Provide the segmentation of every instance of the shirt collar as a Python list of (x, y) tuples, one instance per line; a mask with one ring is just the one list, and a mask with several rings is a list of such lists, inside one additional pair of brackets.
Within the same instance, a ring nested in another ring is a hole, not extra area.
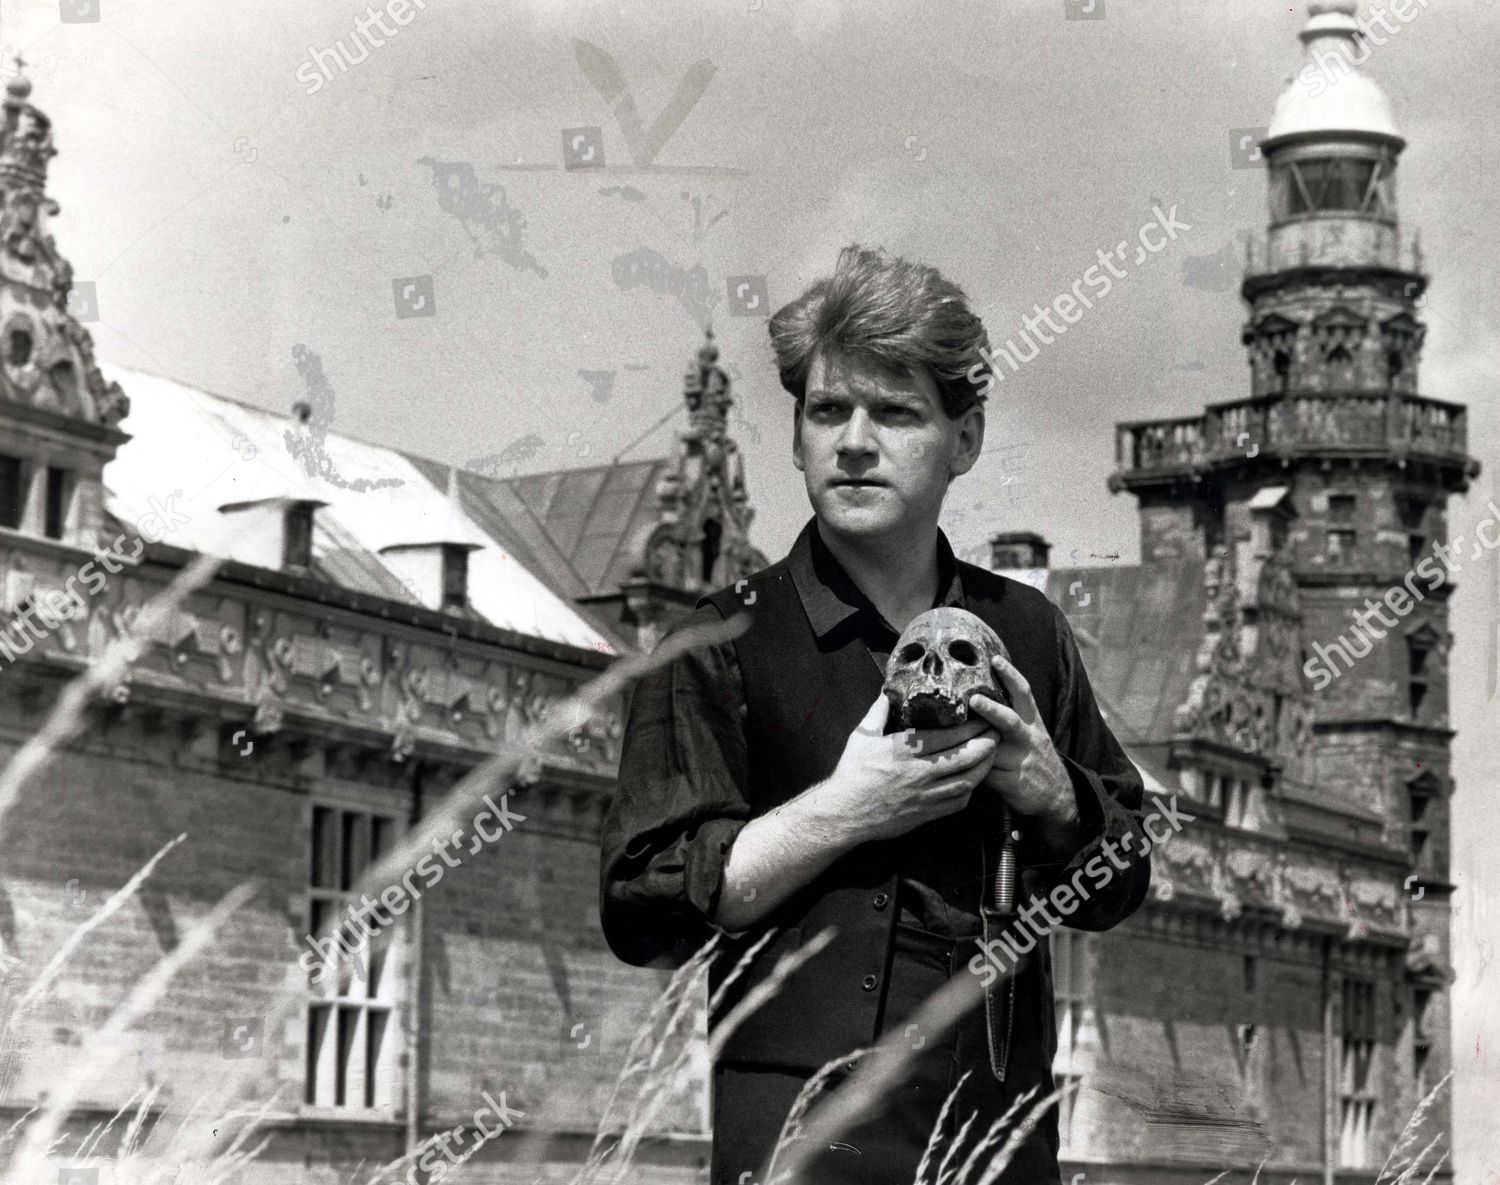
[[(814, 517), (803, 529), (788, 556), (789, 571), (815, 635), (820, 639), (858, 615), (869, 625), (889, 625), (823, 542)], [(944, 533), (939, 529), (937, 536), (937, 555), (940, 593), (933, 606), (964, 606), (964, 596), (957, 560)]]

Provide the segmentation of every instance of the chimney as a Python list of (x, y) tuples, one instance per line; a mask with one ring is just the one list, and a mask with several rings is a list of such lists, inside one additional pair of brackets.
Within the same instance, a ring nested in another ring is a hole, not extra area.
[(480, 548), (480, 544), (452, 541), (436, 541), (420, 543), (394, 544), (379, 549), (382, 559), (400, 581), (420, 603), (431, 609), (459, 613), (468, 608), (467, 583), (469, 553)]
[(232, 517), (231, 554), (234, 559), (260, 567), (276, 569), (304, 575), (311, 567), (313, 517), (316, 510), (328, 504), (319, 500), (288, 497), (275, 497), (259, 500), (226, 504), (218, 508), (221, 514)]
[(1040, 535), (1030, 531), (1000, 532), (990, 537), (990, 569), (997, 571), (1037, 569), (1046, 569), (1049, 564), (1050, 544)]

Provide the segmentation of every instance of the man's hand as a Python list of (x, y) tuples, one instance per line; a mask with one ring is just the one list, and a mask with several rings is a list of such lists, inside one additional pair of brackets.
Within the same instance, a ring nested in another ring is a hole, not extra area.
[(995, 728), (1002, 736), (983, 784), (997, 792), (1015, 813), (1037, 819), (1047, 846), (1060, 853), (1076, 852), (1081, 840), (1076, 797), (1071, 780), (1042, 721), (1028, 682), (1004, 656), (996, 656), (991, 664), (1014, 704), (1013, 709), (978, 693), (970, 697), (970, 713)]
[(883, 736), (891, 704), (882, 692), (851, 734), (833, 774), (813, 790), (821, 808), (844, 829), (849, 845), (899, 836), (927, 822), (962, 810), (976, 786), (990, 771), (999, 740), (987, 720), (977, 718), (949, 728), (905, 731)]

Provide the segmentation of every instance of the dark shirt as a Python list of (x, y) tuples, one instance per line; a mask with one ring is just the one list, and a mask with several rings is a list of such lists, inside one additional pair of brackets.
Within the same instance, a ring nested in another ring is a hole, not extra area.
[[(981, 885), (984, 864), (980, 837), (958, 817), (948, 817), (912, 831), (905, 873), (898, 879), (898, 922), (950, 938), (968, 937), (982, 932), (979, 903), (986, 890)], [(808, 539), (809, 547), (794, 550), (788, 567), (815, 633), (824, 639), (837, 630), (866, 648), (882, 676), (900, 633), (887, 621), (843, 569), (814, 530)], [(941, 531), (938, 537), (938, 592), (932, 606), (968, 608), (953, 551)]]
[[(747, 793), (746, 698), (733, 640), (690, 652), (674, 662), (669, 672), (641, 681), (629, 715), (650, 733), (628, 736), (619, 794), (606, 828), (601, 909), (612, 942), (624, 958), (626, 916), (647, 918), (666, 935), (704, 940), (704, 921), (716, 912), (728, 850), (752, 816)], [(1139, 775), (1100, 717), (1066, 622), (1057, 608), (1047, 605), (1057, 622), (1055, 745), (1072, 782), (1080, 818), (1082, 848), (1066, 859), (1045, 851), (1025, 819), (1017, 819), (1023, 834), (1023, 895), (1058, 882), (1098, 854), (1102, 842), (1136, 828), (1142, 791)], [(991, 892), (972, 815), (954, 815), (915, 829), (898, 842), (903, 853), (897, 891), (899, 921), (951, 939), (980, 933), (979, 903)], [(833, 557), (810, 522), (784, 563), (821, 652), (859, 646), (880, 673), (899, 636)], [(935, 605), (968, 606), (952, 547), (938, 533), (939, 593)], [(1106, 928), (1138, 906), (1143, 884), (1129, 902), (1099, 900), (1070, 921), (1084, 928)], [(705, 600), (682, 625), (717, 624), (723, 615)], [(663, 945), (642, 935), (640, 962)], [(819, 704), (807, 708), (808, 723), (816, 723)]]

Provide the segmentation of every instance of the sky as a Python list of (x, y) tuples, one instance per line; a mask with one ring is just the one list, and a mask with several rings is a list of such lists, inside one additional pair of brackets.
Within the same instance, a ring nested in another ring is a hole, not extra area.
[[(1077, 19), (1089, 1), (624, 0), (607, 2), (428, 0), (350, 70), (321, 79), (312, 58), (350, 36), (363, 4), (272, 0), (240, 5), (172, 0), (0, 0), (0, 47), (22, 53), (61, 150), (50, 169), (57, 242), (98, 303), (92, 330), (100, 357), (279, 411), (310, 395), (297, 359), (319, 356), (333, 430), (457, 464), (524, 446), (533, 470), (666, 453), (686, 367), (711, 321), (731, 373), (759, 548), (781, 555), (809, 512), (788, 456), (791, 403), (775, 382), (763, 317), (830, 270), (842, 245), (858, 240), (936, 265), (966, 289), (998, 342), (1154, 215), (1171, 207), (1184, 229), (990, 398), (987, 457), (954, 487), (944, 522), (960, 550), (1003, 528), (1040, 530), (1060, 563), (1131, 563), (1139, 557), (1134, 500), (1107, 493), (1116, 421), (1188, 414), (1249, 392), (1237, 289), (1244, 234), (1265, 225), (1264, 173), (1236, 149), (1245, 130), (1265, 127), (1276, 95), (1301, 63), (1302, 3), (1093, 0), (1099, 19)], [(1430, 0), (1369, 61), (1409, 142), (1397, 179), (1404, 225), (1419, 227), (1431, 275), (1422, 393), (1469, 405), (1469, 450), (1486, 468), (1473, 491), (1450, 502), (1450, 530), (1468, 532), (1485, 513), (1500, 448), (1495, 392), (1500, 296), (1491, 280), (1497, 213), (1500, 16), (1482, 0)], [(1499, 874), (1490, 855), (1500, 834), (1488, 670), (1495, 661), (1494, 554), (1464, 569), (1453, 602), (1454, 833), (1459, 1182), (1489, 1185), (1500, 1166), (1500, 1134), (1482, 1132), (1500, 1094)]]

